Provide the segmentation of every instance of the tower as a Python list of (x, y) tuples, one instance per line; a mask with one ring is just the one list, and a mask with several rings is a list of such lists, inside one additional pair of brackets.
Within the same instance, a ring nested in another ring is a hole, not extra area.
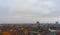
[(39, 21), (36, 22), (38, 30), (37, 31), (41, 33), (42, 31), (43, 33), (43, 27), (41, 26)]
[(58, 24), (58, 21), (56, 21), (56, 24)]
[(40, 22), (38, 20), (36, 23), (37, 26), (40, 26)]

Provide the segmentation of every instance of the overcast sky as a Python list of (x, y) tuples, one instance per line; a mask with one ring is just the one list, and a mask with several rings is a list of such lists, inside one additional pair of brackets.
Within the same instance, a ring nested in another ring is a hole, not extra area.
[(15, 22), (13, 23), (17, 22), (30, 23), (37, 21), (44, 22), (52, 22), (59, 21), (60, 23), (60, 0), (0, 0), (0, 22), (8, 23), (12, 22), (11, 23)]

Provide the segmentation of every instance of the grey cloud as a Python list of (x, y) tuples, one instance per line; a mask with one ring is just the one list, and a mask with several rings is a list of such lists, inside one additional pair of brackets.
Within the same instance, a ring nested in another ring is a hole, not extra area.
[[(60, 10), (60, 4), (59, 6), (60, 2), (59, 3), (60, 0), (0, 0), (0, 18), (1, 16), (0, 20), (6, 21), (5, 20), (8, 22), (10, 22), (6, 20), (16, 20), (14, 21), (21, 19), (25, 19), (20, 21), (22, 21), (26, 20), (27, 21), (28, 20), (33, 21), (37, 20), (41, 21), (38, 19), (42, 18), (43, 21), (43, 18), (47, 17), (46, 18), (48, 17), (52, 19), (51, 17), (58, 17), (56, 16), (60, 17), (59, 12), (60, 14), (59, 10), (60, 12), (59, 8)], [(2, 19), (2, 17), (3, 17), (3, 18)], [(45, 18), (45, 20), (46, 20), (46, 19)], [(52, 21), (52, 20), (51, 19), (51, 21)]]

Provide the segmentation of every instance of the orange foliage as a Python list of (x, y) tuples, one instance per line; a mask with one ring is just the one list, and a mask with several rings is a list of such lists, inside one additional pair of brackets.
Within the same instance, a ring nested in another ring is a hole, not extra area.
[(3, 35), (10, 35), (10, 33), (8, 32), (3, 32)]
[(28, 29), (24, 29), (23, 31), (26, 35), (29, 31)]

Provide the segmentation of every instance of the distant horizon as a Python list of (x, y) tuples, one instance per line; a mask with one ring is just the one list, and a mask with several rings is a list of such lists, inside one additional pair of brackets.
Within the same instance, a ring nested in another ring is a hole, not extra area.
[[(26, 23), (30, 24), (31, 23), (35, 24), (37, 21), (35, 22), (0, 22), (1, 23)], [(56, 22), (58, 22), (59, 25), (60, 22), (57, 21), (54, 22), (40, 22), (39, 20), (39, 23), (45, 23), (43, 24), (47, 23), (50, 24), (51, 23), (56, 24)]]

